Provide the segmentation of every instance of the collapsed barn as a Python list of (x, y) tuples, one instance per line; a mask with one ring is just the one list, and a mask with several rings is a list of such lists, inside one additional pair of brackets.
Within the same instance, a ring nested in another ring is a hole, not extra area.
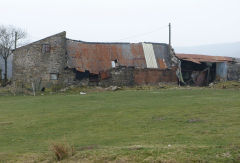
[(60, 84), (65, 86), (74, 84), (83, 85), (98, 85), (103, 86), (116, 85), (127, 86), (147, 84), (157, 84), (160, 82), (178, 82), (176, 71), (178, 69), (179, 61), (172, 50), (167, 44), (157, 43), (108, 43), (88, 42), (73, 40), (66, 38), (66, 32), (62, 32), (60, 33), (21, 47), (14, 50), (13, 65), (13, 82), (17, 85), (24, 85), (33, 83), (40, 89), (52, 86), (50, 85)]
[(239, 80), (240, 78), (240, 64), (238, 60), (234, 58), (229, 57), (215, 56), (200, 55), (192, 54), (176, 54), (176, 55), (181, 61), (181, 65), (182, 79), (183, 77), (184, 84), (202, 86), (207, 85), (212, 82), (216, 80), (218, 81), (235, 80)]
[(168, 44), (144, 42), (145, 43), (111, 43), (89, 42), (74, 40), (66, 38), (66, 32), (62, 32), (57, 34), (18, 48), (13, 51), (13, 75), (12, 80), (15, 86), (26, 87), (34, 87), (39, 90), (43, 90), (54, 85), (66, 86), (75, 85), (112, 86), (110, 85), (121, 86), (146, 85), (156, 85), (162, 82), (173, 83), (180, 82), (185, 85), (191, 85), (204, 86), (216, 80), (240, 80), (240, 60), (235, 58), (187, 54), (175, 54), (173, 50)]

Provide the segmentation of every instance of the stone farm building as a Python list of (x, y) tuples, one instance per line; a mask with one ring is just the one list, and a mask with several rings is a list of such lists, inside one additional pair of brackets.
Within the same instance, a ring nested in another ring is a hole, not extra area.
[(12, 79), (14, 84), (23, 87), (31, 86), (33, 83), (38, 90), (56, 85), (64, 86), (75, 85), (91, 85), (108, 86), (113, 85), (122, 86), (145, 85), (156, 85), (162, 82), (168, 82), (175, 83), (179, 82), (190, 85), (206, 85), (215, 80), (240, 80), (240, 62), (234, 58), (226, 57), (219, 57), (200, 55), (175, 54), (173, 50), (168, 44), (158, 43), (109, 43), (91, 42), (77, 41), (66, 38), (66, 32), (60, 33), (40, 40), (19, 48), (13, 51), (13, 74)]
[(168, 44), (156, 43), (101, 43), (77, 41), (66, 38), (66, 32), (63, 32), (40, 40), (14, 50), (13, 65), (13, 82), (18, 85), (29, 85), (33, 82), (40, 89), (51, 86), (55, 84), (66, 86), (74, 84), (83, 85), (93, 85), (108, 86), (112, 85), (127, 86), (149, 84), (157, 84), (160, 82), (177, 82), (178, 80), (176, 73), (178, 66), (178, 60)]

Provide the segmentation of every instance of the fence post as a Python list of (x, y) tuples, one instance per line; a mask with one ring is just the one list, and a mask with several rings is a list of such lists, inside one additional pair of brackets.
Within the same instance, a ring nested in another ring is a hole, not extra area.
[(32, 84), (33, 94), (35, 97), (35, 89), (33, 81)]

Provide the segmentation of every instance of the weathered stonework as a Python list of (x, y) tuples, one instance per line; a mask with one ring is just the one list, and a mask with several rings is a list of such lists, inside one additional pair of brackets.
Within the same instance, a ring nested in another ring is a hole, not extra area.
[(154, 85), (160, 83), (177, 83), (178, 81), (178, 79), (176, 73), (176, 69), (141, 69), (135, 69), (134, 72), (134, 83), (137, 85)]
[[(32, 83), (42, 85), (39, 87), (48, 87), (52, 84), (64, 84), (65, 80), (67, 80), (64, 68), (66, 67), (67, 56), (66, 55), (66, 34), (67, 33), (63, 32), (50, 37), (49, 37), (22, 47), (15, 50), (13, 60), (13, 82), (18, 83), (30, 84)], [(43, 48), (42, 50), (44, 44), (50, 45), (50, 51), (43, 54)], [(50, 80), (50, 76), (51, 72), (58, 75), (58, 80)]]
[(178, 79), (176, 75), (176, 70), (172, 69), (160, 70), (162, 69), (143, 69), (131, 67), (117, 67), (101, 74), (108, 74), (107, 78), (100, 81), (98, 85), (104, 86), (108, 86), (112, 85), (119, 86), (125, 86), (144, 85), (155, 85), (159, 83), (166, 83), (164, 82), (173, 83), (177, 83)]
[(240, 79), (240, 63), (228, 63), (227, 68), (228, 66), (227, 73), (227, 78), (228, 80), (232, 80), (239, 81)]
[(105, 87), (113, 85), (118, 86), (133, 86), (134, 84), (134, 68), (132, 67), (118, 67), (111, 69), (101, 74), (107, 74), (108, 78), (107, 76), (106, 78), (101, 80), (99, 83), (100, 86), (104, 86)]
[[(31, 90), (33, 83), (36, 90), (41, 90), (44, 88), (57, 87), (63, 87), (71, 85), (77, 85), (81, 86), (85, 85), (96, 86), (96, 85), (105, 86), (115, 85), (120, 86), (147, 85), (152, 85), (157, 84), (160, 82), (177, 82), (176, 71), (176, 61), (174, 61), (174, 54), (169, 54), (167, 44), (147, 43), (129, 44), (131, 43), (89, 43), (70, 40), (66, 38), (66, 32), (63, 32), (19, 48), (14, 51), (13, 62), (13, 82), (15, 86)], [(143, 45), (151, 47), (153, 49), (143, 51)], [(157, 68), (148, 68), (152, 66), (151, 64), (156, 62)], [(148, 65), (146, 64), (146, 60), (148, 60)]]

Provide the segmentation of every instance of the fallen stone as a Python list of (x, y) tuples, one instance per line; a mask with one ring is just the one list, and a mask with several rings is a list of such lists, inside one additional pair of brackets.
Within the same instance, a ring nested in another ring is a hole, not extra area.
[(121, 89), (121, 87), (115, 86), (112, 86), (105, 88), (105, 90), (116, 91), (120, 89)]

